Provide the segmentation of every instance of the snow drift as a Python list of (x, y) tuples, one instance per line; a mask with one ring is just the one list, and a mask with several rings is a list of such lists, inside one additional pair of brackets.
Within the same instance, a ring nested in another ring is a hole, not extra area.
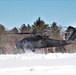
[(44, 75), (50, 75), (48, 74), (53, 75), (76, 75), (76, 53), (70, 53), (72, 54), (66, 53), (61, 54), (63, 53), (54, 53), (44, 54), (40, 54), (28, 53), (26, 54), (19, 54), (15, 55), (11, 54), (7, 55), (9, 54), (4, 55), (0, 55), (0, 75), (42, 75), (46, 74)]

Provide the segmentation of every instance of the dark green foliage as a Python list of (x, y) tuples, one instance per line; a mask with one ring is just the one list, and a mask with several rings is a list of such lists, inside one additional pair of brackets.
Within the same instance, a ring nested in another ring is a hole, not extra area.
[(59, 37), (60, 37), (60, 29), (57, 24), (56, 22), (53, 22), (51, 25), (52, 36), (56, 38)]
[(15, 27), (13, 29), (6, 31), (6, 27), (5, 29), (4, 25), (0, 24), (0, 49), (2, 52), (3, 53), (11, 53), (14, 49), (15, 51), (14, 46), (15, 48), (15, 43), (20, 40), (27, 36), (31, 35), (29, 34), (25, 34), (27, 35), (23, 34), (25, 35), (11, 34), (7, 34), (10, 33), (15, 33), (22, 32), (20, 33), (30, 32), (34, 34), (35, 34), (39, 33), (37, 34), (42, 35), (48, 36), (49, 35), (51, 37), (56, 38), (60, 37), (60, 29), (56, 22), (53, 22), (51, 25), (47, 24), (42, 20), (41, 20), (40, 16), (33, 24), (34, 25), (28, 25), (30, 24), (25, 25), (27, 24), (22, 24), (20, 28), (19, 29)]
[(29, 25), (22, 24), (20, 28), (20, 32), (25, 32), (30, 30), (31, 26), (28, 24)]
[(32, 26), (33, 32), (34, 33), (41, 32), (45, 30), (46, 28), (47, 30), (48, 24), (44, 24), (46, 23), (42, 20), (41, 20), (40, 16), (34, 23)]
[(5, 28), (1, 23), (0, 25), (0, 34), (3, 34), (5, 32)]
[(15, 27), (11, 30), (9, 31), (12, 33), (18, 33), (18, 29)]

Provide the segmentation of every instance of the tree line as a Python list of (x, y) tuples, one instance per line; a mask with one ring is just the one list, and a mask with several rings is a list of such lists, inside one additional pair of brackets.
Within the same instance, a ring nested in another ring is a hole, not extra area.
[(8, 30), (3, 26), (5, 25), (0, 24), (0, 34), (13, 33), (24, 33), (28, 32), (33, 34), (37, 34), (38, 33), (42, 35), (46, 35), (54, 37), (60, 37), (60, 32), (62, 28), (62, 27), (55, 22), (54, 22), (51, 24), (47, 24), (43, 21), (45, 20), (41, 20), (41, 17), (37, 17), (39, 18), (32, 24), (34, 25), (27, 24), (29, 25), (23, 24), (22, 24), (20, 28), (14, 27), (13, 29), (9, 30)]
[[(39, 35), (48, 36), (55, 39), (60, 37), (61, 36), (63, 32), (61, 32), (63, 28), (63, 27), (59, 25), (55, 22), (54, 22), (51, 24), (47, 24), (43, 21), (45, 20), (42, 20), (39, 16), (37, 20), (36, 18), (36, 21), (32, 24), (34, 25), (27, 24), (29, 25), (23, 24), (22, 24), (20, 28), (14, 27), (13, 29), (9, 30), (6, 29), (4, 25), (0, 24), (0, 53), (18, 53), (19, 51), (20, 50), (15, 50), (15, 46), (16, 42), (17, 42), (25, 37), (29, 36), (30, 35)], [(67, 29), (65, 31), (68, 33), (65, 33), (66, 40), (70, 34), (71, 30), (71, 26), (67, 27)], [(27, 34), (21, 35), (15, 34), (16, 33), (29, 33), (31, 34)], [(12, 32), (13, 34), (11, 34)]]

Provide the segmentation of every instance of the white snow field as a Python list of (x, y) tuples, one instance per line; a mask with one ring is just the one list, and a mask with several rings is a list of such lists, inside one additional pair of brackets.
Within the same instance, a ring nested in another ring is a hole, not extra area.
[(55, 53), (43, 54), (27, 53), (25, 54), (18, 54), (16, 55), (12, 54), (0, 55), (0, 75), (76, 75), (76, 53)]

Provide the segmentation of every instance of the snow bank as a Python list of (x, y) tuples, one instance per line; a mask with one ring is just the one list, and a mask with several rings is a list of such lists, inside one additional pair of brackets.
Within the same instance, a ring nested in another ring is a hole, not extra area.
[(15, 54), (17, 55), (13, 54), (0, 55), (0, 60), (5, 60), (14, 59), (12, 60), (17, 59), (23, 60), (28, 59), (54, 59), (63, 58), (72, 57), (76, 57), (76, 53), (69, 53), (71, 54), (67, 53), (55, 53), (41, 54), (36, 54), (32, 53), (29, 53), (25, 54)]
[(49, 67), (41, 66), (37, 66), (35, 67), (22, 67), (14, 68), (10, 68), (0, 69), (0, 75), (28, 75), (26, 74), (34, 75), (32, 74), (39, 75), (45, 75), (43, 74), (48, 75), (48, 74), (53, 75), (76, 75), (76, 66), (59, 66)]
[(28, 53), (26, 54), (20, 54), (14, 55), (12, 54), (0, 55), (0, 75), (45, 75), (43, 74), (48, 75), (76, 75), (76, 53), (70, 53), (72, 54), (66, 53), (54, 53), (44, 54), (40, 54)]

